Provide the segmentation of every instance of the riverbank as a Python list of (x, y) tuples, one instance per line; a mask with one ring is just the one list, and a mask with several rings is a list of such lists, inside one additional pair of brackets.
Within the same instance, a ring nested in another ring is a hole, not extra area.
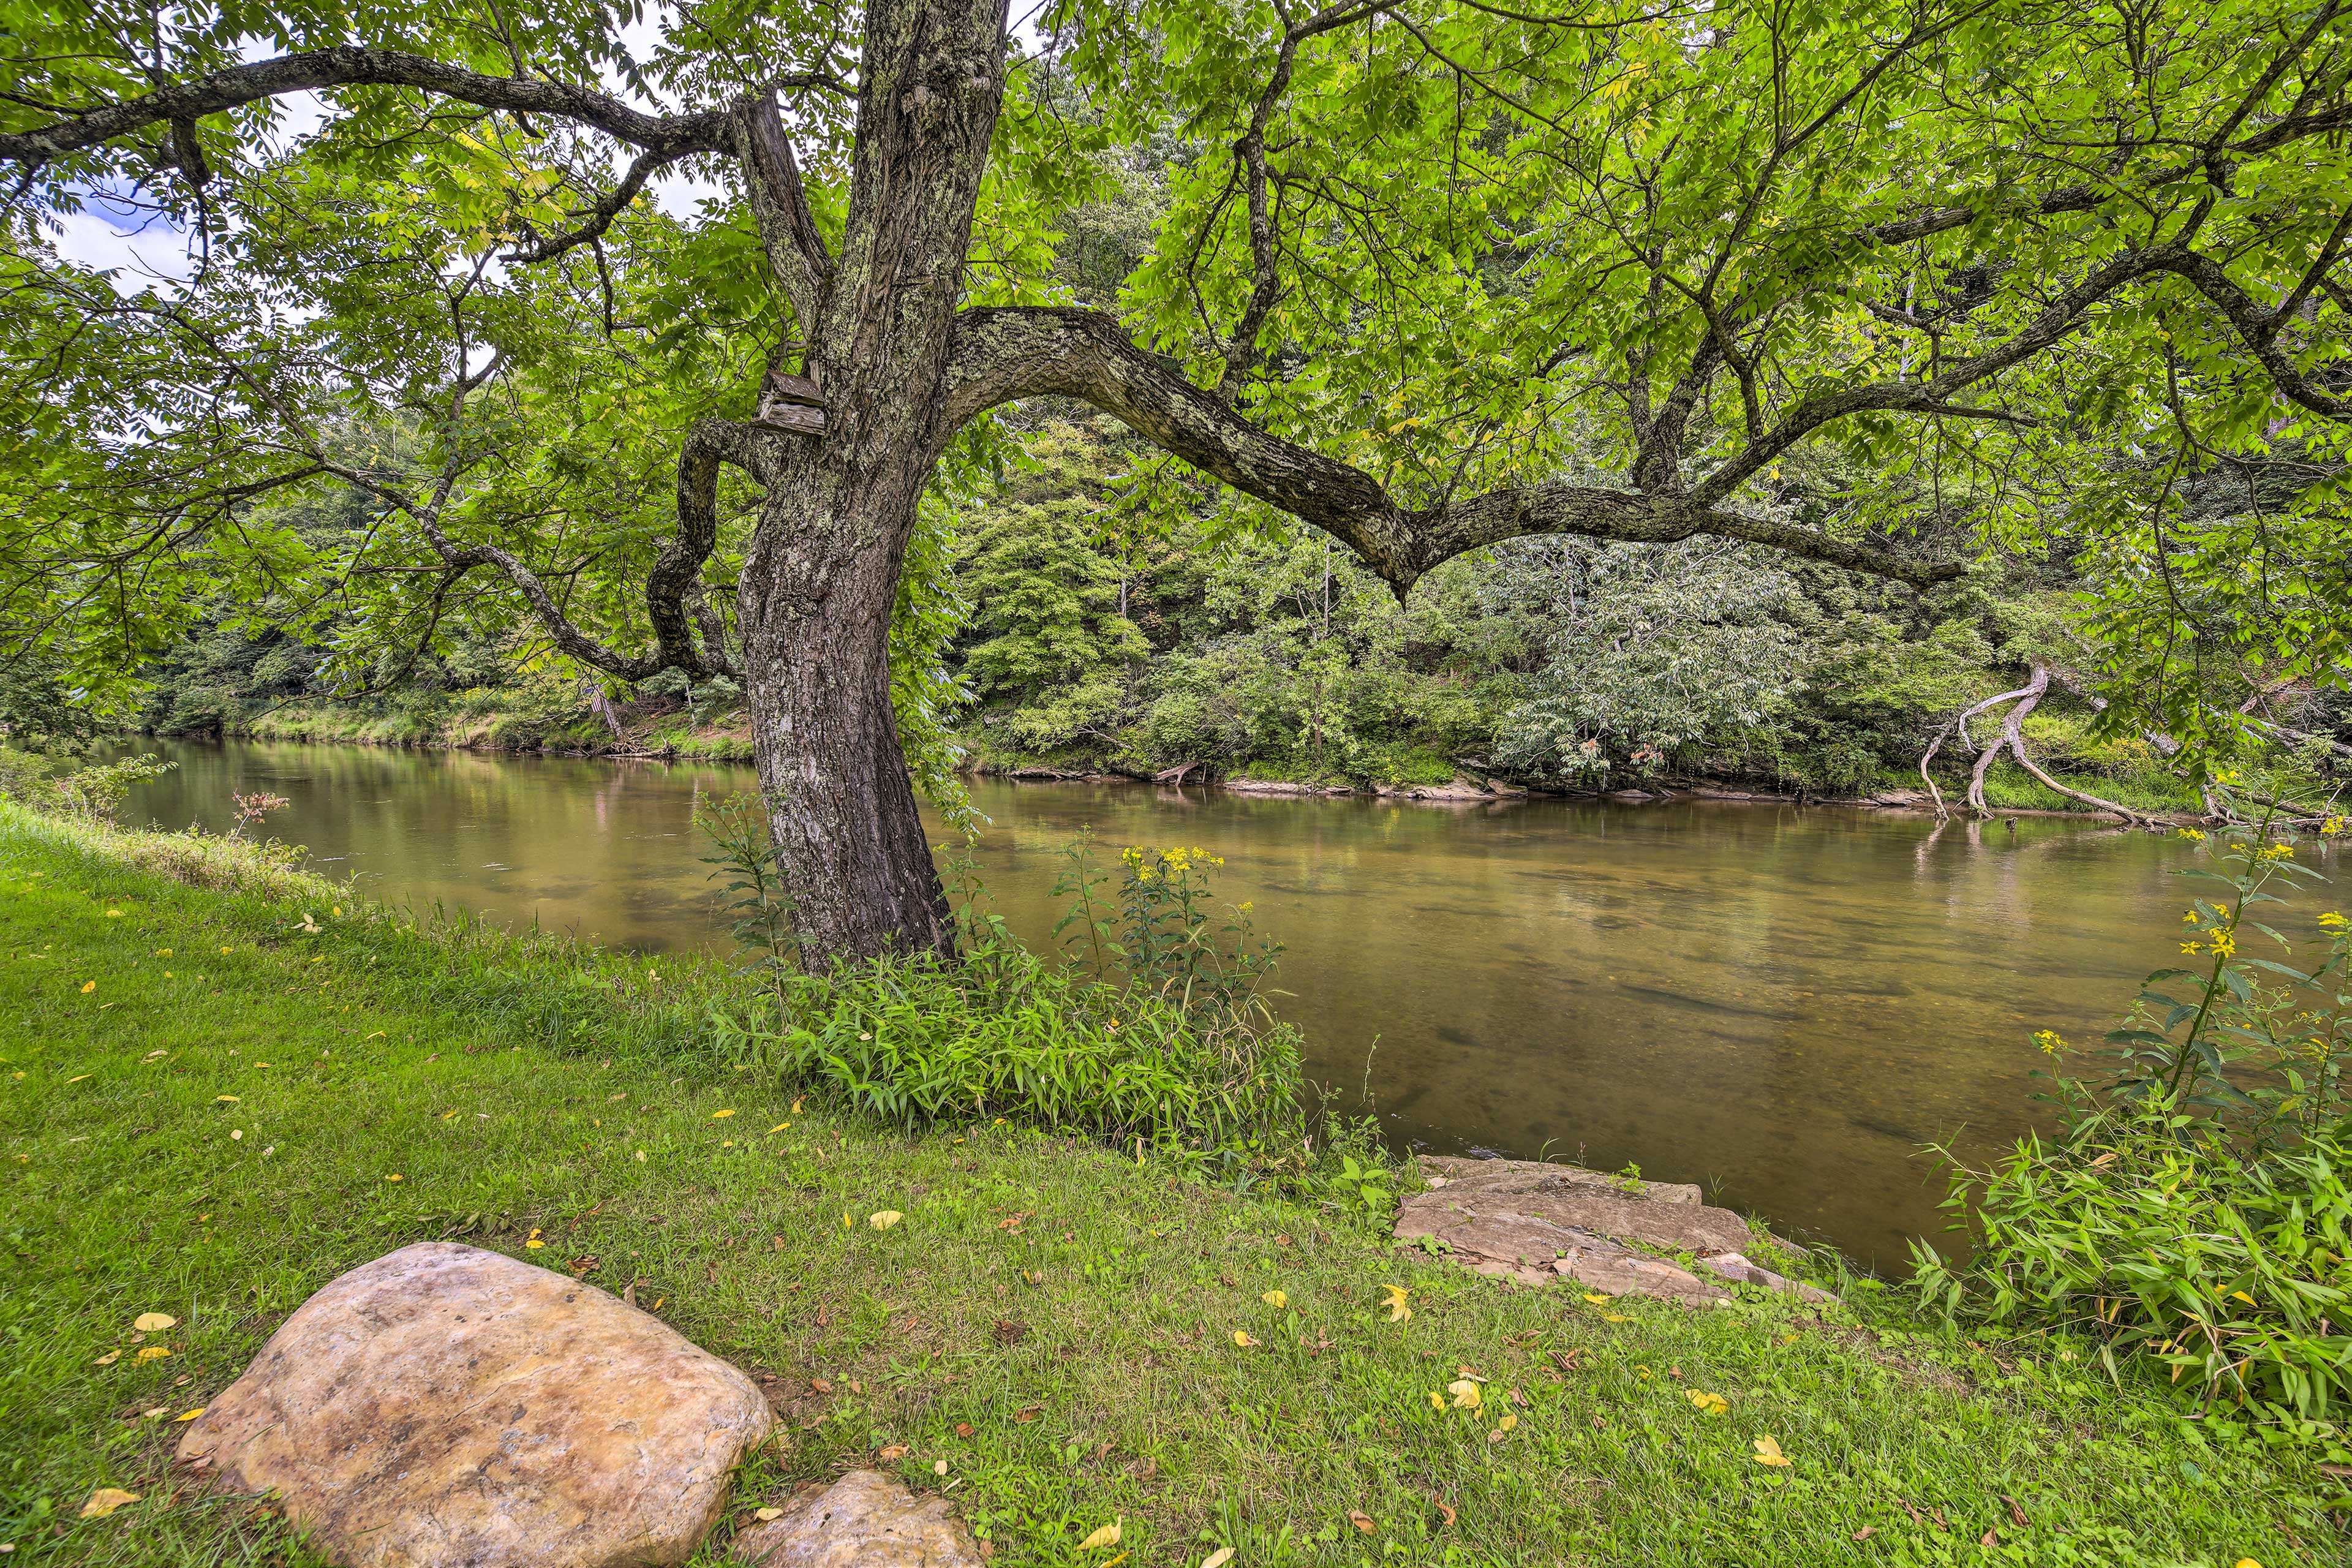
[[(165, 1466), (175, 1421), (233, 1379), (291, 1307), (339, 1272), (412, 1241), (456, 1236), (620, 1291), (786, 1394), (791, 1443), (742, 1477), (735, 1515), (855, 1462), (946, 1492), (1006, 1563), (1102, 1563), (1077, 1543), (1116, 1520), (1132, 1563), (1191, 1563), (1229, 1544), (1244, 1563), (2319, 1563), (2337, 1539), (2318, 1510), (2325, 1478), (2181, 1423), (2154, 1394), (2110, 1388), (2082, 1345), (1974, 1345), (1913, 1321), (1867, 1281), (1840, 1280), (1851, 1305), (1827, 1313), (1756, 1294), (1716, 1312), (1499, 1286), (1388, 1241), (1385, 1215), (1202, 1184), (1177, 1169), (994, 1121), (908, 1137), (709, 1059), (701, 1019), (734, 980), (715, 969), (465, 929), (435, 936), (233, 845), (59, 825), (0, 804), (0, 1016), (16, 1021), (0, 1061), (0, 1192), (14, 1272), (0, 1304), (14, 1365), (0, 1387), (0, 1534), (17, 1561), (173, 1564), (267, 1559), (284, 1546), (268, 1518), (178, 1489)], [(73, 1517), (99, 1486), (142, 1494), (104, 1520)], [(130, 1320), (152, 1310), (181, 1321), (163, 1337), (128, 1349)], [(1409, 1291), (1408, 1320), (1382, 1310), (1389, 1285)], [(884, 1208), (906, 1216), (887, 1232), (862, 1222)], [(1790, 1464), (1756, 1462), (1768, 1436)], [(1475, 1406), (1445, 1390), (1475, 1378)]]
[[(224, 727), (228, 738), (300, 742), (329, 742), (591, 758), (746, 763), (753, 760), (752, 736), (740, 713), (708, 721), (674, 704), (612, 705), (602, 718), (585, 701), (516, 706), (486, 695), (372, 712), (335, 704), (297, 704), (265, 711)], [(1469, 773), (1430, 752), (1378, 778), (1274, 772), (1256, 766), (1234, 774), (1204, 767), (1105, 766), (1101, 759), (1034, 757), (1003, 752), (968, 736), (963, 771), (972, 776), (1052, 782), (1161, 782), (1253, 795), (1380, 798), (1484, 804), (1532, 795), (1640, 804), (1685, 797), (1930, 811), (1931, 796), (1915, 781), (1890, 780), (1861, 795), (1791, 791), (1747, 774), (1643, 778), (1588, 789), (1549, 787), (1499, 773)], [(2185, 782), (2061, 772), (2052, 774), (2069, 788), (2102, 795), (2162, 820), (2193, 820), (2203, 809)], [(1986, 799), (2000, 815), (2102, 816), (2004, 761), (1986, 773)], [(1947, 781), (1947, 806), (1956, 806), (1960, 782)]]

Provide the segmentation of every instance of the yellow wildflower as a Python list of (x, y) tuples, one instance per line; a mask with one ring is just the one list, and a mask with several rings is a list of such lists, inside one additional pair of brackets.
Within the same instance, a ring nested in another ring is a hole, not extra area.
[(2066, 1047), (2066, 1043), (2057, 1032), (2044, 1028), (2032, 1037), (2043, 1053), (2053, 1057)]
[(2342, 913), (2336, 911), (2326, 911), (2317, 917), (2319, 923), (2324, 927), (2335, 930), (2343, 930), (2351, 924)]

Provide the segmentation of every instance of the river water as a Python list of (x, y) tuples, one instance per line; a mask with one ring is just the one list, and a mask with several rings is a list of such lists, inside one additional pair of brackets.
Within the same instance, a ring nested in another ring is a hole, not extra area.
[[(1571, 1159), (1706, 1186), (1714, 1198), (1890, 1268), (1902, 1265), (1905, 1237), (1940, 1229), (1933, 1140), (1980, 1154), (2031, 1124), (2035, 1029), (2095, 1037), (2171, 950), (2187, 845), (2048, 817), (1942, 829), (1925, 815), (1731, 802), (1438, 804), (1254, 797), (1198, 789), (982, 781), (971, 791), (986, 823), (978, 853), (994, 904), (1033, 944), (1050, 942), (1058, 849), (1089, 824), (1105, 846), (1195, 844), (1224, 858), (1221, 896), (1253, 900), (1258, 929), (1285, 943), (1278, 1007), (1304, 1030), (1315, 1075), (1355, 1096), (1366, 1086), (1399, 1144)], [(649, 951), (723, 943), (691, 819), (697, 797), (752, 788), (749, 769), (330, 746), (153, 742), (179, 769), (138, 789), (129, 817), (224, 827), (233, 790), (266, 790), (292, 799), (268, 828), (380, 900), (461, 906)]]

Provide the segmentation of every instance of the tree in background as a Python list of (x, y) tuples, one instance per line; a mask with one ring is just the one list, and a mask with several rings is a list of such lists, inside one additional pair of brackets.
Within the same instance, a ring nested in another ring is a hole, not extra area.
[[(740, 675), (803, 950), (819, 957), (951, 944), (900, 741), (945, 641), (943, 507), (985, 454), (995, 408), (1048, 394), (1090, 403), (1195, 473), (1331, 534), (1399, 594), (1462, 552), (1530, 533), (1657, 542), (1727, 538), (1924, 585), (1961, 571), (1889, 539), (1918, 513), (1961, 518), (1985, 546), (2032, 542), (2069, 515), (2118, 567), (2115, 637), (2168, 680), (2176, 733), (2231, 721), (2226, 680), (2333, 665), (2345, 646), (2341, 521), (2324, 485), (2247, 531), (2172, 532), (2179, 467), (2252, 458), (2287, 437), (2332, 474), (2347, 434), (2347, 48), (2338, 0), (2233, 0), (2105, 12), (2025, 0), (1878, 0), (1812, 10), (1741, 1), (1549, 14), (1464, 0), (1369, 0), (1318, 9), (1063, 0), (1041, 15), (1042, 53), (1008, 33), (1003, 0), (899, 0), (770, 10), (745, 0), (663, 16), (642, 59), (602, 4), (112, 6), (59, 10), (8, 0), (0, 84), (0, 171), (14, 182), (0, 322), (10, 363), (0, 547), (18, 640), (106, 665), (184, 623), (193, 582), (305, 625), (337, 599), (370, 644), (429, 641), (451, 598), (485, 580), (528, 610), (562, 656), (619, 677)], [(1144, 147), (1178, 134), (1154, 242), (1107, 300), (1079, 305), (1053, 280), (1058, 221), (1113, 184), (1111, 149)], [(134, 185), (194, 237), (197, 266), (184, 285), (129, 289), (60, 261), (40, 226), (99, 184)], [(332, 553), (253, 522), (258, 497), (331, 481), (373, 497), (382, 526)], [(2250, 639), (2179, 673), (2172, 601), (2145, 588), (2182, 573)], [(691, 220), (645, 210), (648, 181), (686, 167), (721, 185)], [(1825, 509), (1784, 500), (1829, 467), (1855, 481)], [(323, 121), (298, 133), (282, 102), (320, 94)]]

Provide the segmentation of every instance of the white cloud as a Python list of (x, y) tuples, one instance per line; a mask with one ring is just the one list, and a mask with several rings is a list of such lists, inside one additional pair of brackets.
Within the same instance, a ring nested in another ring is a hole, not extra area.
[(194, 271), (186, 234), (166, 216), (126, 207), (100, 196), (88, 195), (82, 213), (57, 216), (51, 239), (61, 257), (84, 266), (114, 271), (114, 286), (124, 294), (134, 293), (158, 280), (184, 281)]

